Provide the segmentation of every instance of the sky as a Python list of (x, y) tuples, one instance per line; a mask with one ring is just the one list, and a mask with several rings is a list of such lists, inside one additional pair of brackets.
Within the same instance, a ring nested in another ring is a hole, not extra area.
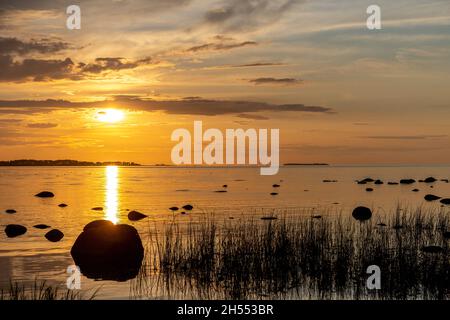
[[(42, 159), (74, 159), (92, 161), (132, 161), (144, 164), (171, 163), (171, 133), (178, 128), (193, 129), (193, 121), (202, 120), (204, 128), (280, 129), (280, 162), (324, 162), (336, 164), (355, 164), (448, 163), (450, 158), (450, 4), (448, 0), (400, 0), (394, 1), (332, 0), (114, 0), (44, 1), (0, 0), (0, 160), (29, 158)], [(76, 3), (81, 9), (81, 30), (69, 30), (66, 26), (66, 7)], [(368, 30), (366, 8), (373, 4), (380, 6), (382, 30)], [(113, 123), (102, 121), (102, 116), (111, 109), (123, 111), (123, 119)]]

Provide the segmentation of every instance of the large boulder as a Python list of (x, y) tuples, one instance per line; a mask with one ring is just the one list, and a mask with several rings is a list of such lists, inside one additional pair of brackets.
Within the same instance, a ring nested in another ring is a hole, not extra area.
[(24, 234), (27, 232), (27, 228), (21, 225), (14, 224), (11, 224), (7, 225), (4, 231), (7, 236), (7, 237), (11, 238), (19, 236)]
[(357, 219), (355, 220), (363, 221), (368, 220), (372, 217), (372, 213), (370, 209), (366, 207), (362, 206), (359, 206), (354, 209), (352, 213), (353, 218)]
[(76, 265), (80, 267), (81, 272), (88, 278), (95, 279), (125, 281), (136, 277), (140, 269), (144, 253), (141, 239), (136, 229), (129, 225), (123, 224), (115, 225), (108, 221), (102, 220), (97, 220), (86, 225), (83, 231), (76, 240), (71, 250), (71, 254)]

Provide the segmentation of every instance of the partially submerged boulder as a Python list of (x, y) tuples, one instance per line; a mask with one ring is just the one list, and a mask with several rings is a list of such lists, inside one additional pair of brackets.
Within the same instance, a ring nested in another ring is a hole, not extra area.
[(32, 226), (37, 229), (45, 229), (50, 228), (50, 226), (45, 224), (39, 224)]
[(53, 229), (51, 230), (45, 234), (45, 238), (50, 241), (53, 242), (59, 242), (64, 236), (64, 235), (60, 230), (56, 229)]
[(71, 250), (71, 254), (76, 265), (80, 267), (81, 272), (87, 277), (93, 279), (124, 281), (135, 278), (139, 272), (144, 254), (144, 250), (141, 239), (136, 229), (130, 225), (124, 224), (115, 225), (104, 220), (100, 220), (92, 222), (85, 226), (84, 230), (77, 238)]
[(368, 220), (372, 217), (372, 213), (370, 209), (366, 207), (362, 206), (359, 206), (354, 209), (352, 213), (353, 218), (354, 218), (359, 221), (364, 221)]
[(427, 201), (434, 201), (442, 198), (440, 197), (432, 194), (428, 194), (424, 196), (424, 199)]
[(54, 197), (54, 194), (52, 192), (48, 191), (42, 191), (35, 195), (37, 197), (43, 198), (47, 198)]
[(128, 219), (131, 221), (138, 221), (143, 219), (147, 217), (148, 216), (144, 214), (134, 210), (128, 213)]
[(7, 237), (11, 238), (19, 236), (24, 234), (27, 232), (27, 228), (21, 225), (14, 224), (11, 224), (7, 225), (4, 231), (7, 236)]

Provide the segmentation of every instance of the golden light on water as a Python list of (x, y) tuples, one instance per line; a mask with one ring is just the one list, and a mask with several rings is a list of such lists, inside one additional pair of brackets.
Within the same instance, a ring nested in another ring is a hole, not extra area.
[(105, 168), (106, 172), (106, 186), (105, 207), (106, 219), (111, 221), (114, 223), (118, 223), (118, 217), (119, 199), (118, 192), (119, 178), (118, 173), (119, 170), (117, 166), (108, 166)]
[(124, 119), (125, 115), (123, 111), (115, 109), (106, 109), (98, 112), (96, 116), (97, 120), (101, 122), (112, 123), (120, 122)]

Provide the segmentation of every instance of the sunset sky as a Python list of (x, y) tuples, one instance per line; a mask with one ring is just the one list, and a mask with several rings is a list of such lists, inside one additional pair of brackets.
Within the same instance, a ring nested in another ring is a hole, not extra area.
[[(375, 2), (363, 0), (231, 0), (225, 1), (189, 0), (81, 0), (77, 1), (47, 0), (40, 1), (0, 0), (0, 160), (28, 158), (43, 159), (72, 159), (94, 161), (133, 161), (145, 164), (170, 163), (171, 133), (176, 128), (192, 128), (194, 120), (202, 120), (205, 128), (280, 128), (280, 162), (377, 163), (448, 163), (450, 156), (450, 6), (449, 0), (384, 0)], [(382, 8), (382, 31), (366, 29), (367, 7), (375, 3)], [(77, 3), (81, 8), (81, 30), (67, 30), (66, 25), (66, 6)], [(104, 121), (111, 109), (123, 111), (113, 122)]]

